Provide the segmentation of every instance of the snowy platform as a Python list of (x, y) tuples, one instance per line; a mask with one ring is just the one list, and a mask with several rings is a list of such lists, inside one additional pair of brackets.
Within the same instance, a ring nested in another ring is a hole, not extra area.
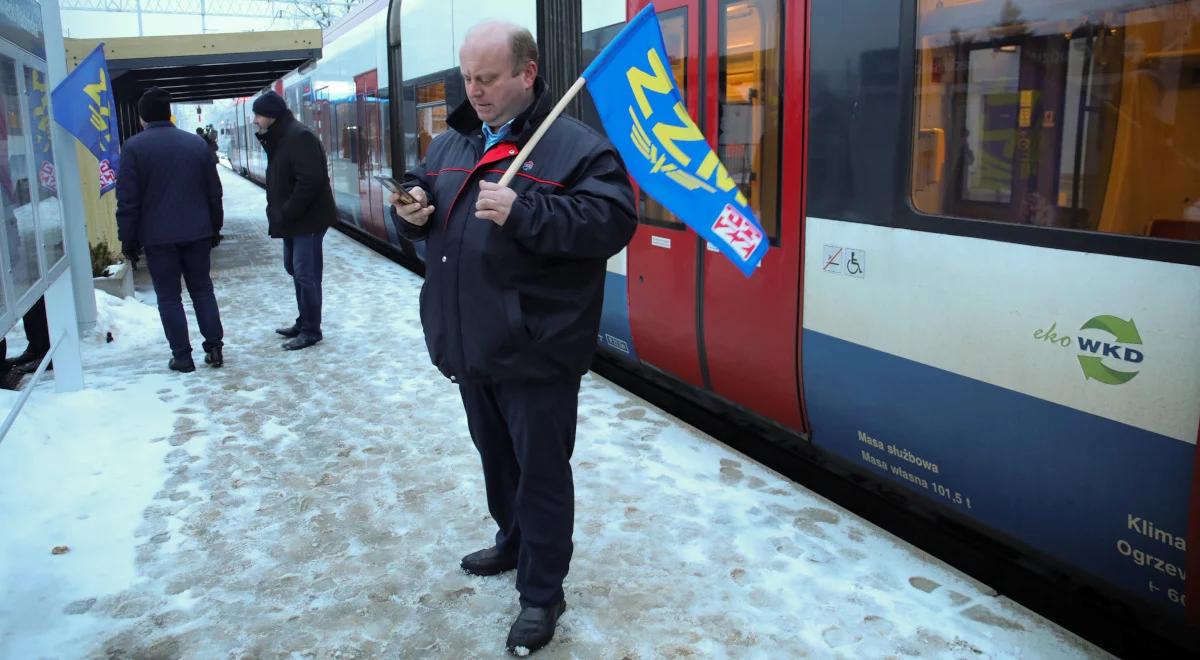
[[(0, 658), (464, 658), (501, 657), (507, 628), (518, 610), (512, 574), (477, 579), (458, 570), (459, 556), (489, 544), (492, 535), (477, 454), (471, 445), (457, 392), (428, 362), (417, 312), (418, 277), (335, 231), (325, 242), (325, 341), (312, 349), (285, 353), (272, 330), (295, 317), (293, 288), (281, 264), (281, 243), (265, 237), (264, 191), (224, 171), (228, 239), (214, 254), (214, 277), (226, 333), (226, 368), (181, 375), (166, 370), (168, 355), (144, 269), (138, 273), (139, 301), (100, 296), (101, 322), (84, 350), (88, 391), (60, 396), (43, 382), (0, 452)], [(1099, 649), (597, 377), (588, 376), (582, 385), (575, 469), (577, 491), (576, 552), (566, 587), (568, 609), (544, 658), (1108, 657)], [(200, 338), (193, 320), (191, 328), (198, 358)], [(15, 397), (3, 392), (4, 411)]]

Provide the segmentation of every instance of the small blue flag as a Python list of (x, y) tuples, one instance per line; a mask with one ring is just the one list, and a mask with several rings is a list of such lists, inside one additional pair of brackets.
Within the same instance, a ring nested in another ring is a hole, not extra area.
[(119, 153), (111, 83), (101, 42), (51, 93), (54, 119), (90, 150), (99, 162), (100, 190), (101, 195), (116, 187)]
[(659, 24), (652, 3), (639, 12), (582, 73), (609, 137), (622, 156), (631, 175), (641, 187), (706, 240), (717, 247), (749, 278), (770, 245), (746, 198), (688, 114), (670, 69)]

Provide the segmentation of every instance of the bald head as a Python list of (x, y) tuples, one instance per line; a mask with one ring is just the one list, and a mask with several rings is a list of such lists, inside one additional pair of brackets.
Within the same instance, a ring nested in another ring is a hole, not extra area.
[(489, 20), (477, 24), (468, 30), (460, 51), (460, 58), (469, 49), (486, 49), (494, 54), (506, 49), (513, 76), (519, 75), (527, 62), (538, 62), (539, 54), (537, 43), (528, 29), (512, 22), (501, 20)]
[(532, 103), (538, 68), (538, 52), (536, 42), (526, 28), (506, 21), (487, 21), (470, 28), (459, 52), (460, 68), (469, 101), (481, 120), (494, 128), (498, 128), (519, 114)]

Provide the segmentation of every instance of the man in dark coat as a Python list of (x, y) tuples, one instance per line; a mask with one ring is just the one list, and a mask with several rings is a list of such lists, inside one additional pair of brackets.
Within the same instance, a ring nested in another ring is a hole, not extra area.
[(206, 132), (202, 127), (198, 127), (194, 130), (198, 136), (205, 140), (210, 150), (216, 155), (218, 148), (216, 141), (209, 132)]
[(202, 137), (177, 128), (171, 123), (170, 94), (154, 86), (144, 93), (137, 104), (143, 131), (124, 142), (117, 182), (117, 209), (118, 235), (124, 255), (134, 266), (143, 247), (155, 290), (161, 321), (173, 355), (167, 366), (174, 371), (190, 372), (195, 370), (182, 301), (181, 276), (186, 284), (204, 341), (205, 362), (215, 368), (223, 365), (223, 331), (210, 273), (210, 252), (221, 240), (220, 231), (223, 225), (222, 188), (216, 169), (216, 160)]
[(468, 99), (447, 120), (452, 129), (433, 140), (424, 163), (407, 174), (404, 183), (418, 203), (403, 206), (392, 196), (394, 222), (405, 237), (426, 242), (426, 278), (421, 294), (421, 317), (430, 358), (446, 377), (459, 384), (471, 436), (481, 456), (489, 510), (498, 527), (494, 546), (465, 556), (460, 565), (469, 573), (488, 576), (516, 568), (521, 611), (508, 633), (509, 652), (533, 651), (548, 644), (565, 606), (563, 583), (571, 560), (574, 501), (570, 458), (574, 447), (580, 378), (588, 369), (597, 344), (607, 260), (628, 244), (636, 228), (633, 193), (623, 164), (609, 141), (580, 122), (564, 116), (552, 124), (508, 187), (496, 181), (545, 118), (554, 102), (537, 72), (538, 48), (528, 30), (508, 23), (486, 23), (471, 29), (459, 54)]
[(326, 231), (336, 221), (336, 211), (324, 151), (318, 138), (310, 129), (296, 120), (281, 97), (272, 91), (260, 96), (252, 105), (258, 138), (266, 151), (268, 159), (266, 175), (268, 224), (270, 237), (283, 238), (285, 270), (293, 277), (299, 315), (293, 325), (276, 329), (278, 333), (290, 339), (281, 346), (287, 350), (297, 350), (309, 347), (322, 340), (321, 323), (322, 292), (321, 287), (323, 265), (322, 244)]

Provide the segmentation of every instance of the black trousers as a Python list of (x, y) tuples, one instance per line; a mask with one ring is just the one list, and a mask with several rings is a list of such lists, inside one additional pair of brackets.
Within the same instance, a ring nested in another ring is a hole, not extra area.
[(205, 351), (223, 345), (223, 331), (210, 273), (211, 238), (185, 243), (147, 246), (145, 250), (147, 263), (157, 298), (157, 304), (164, 332), (174, 356), (180, 358), (190, 357), (192, 351), (182, 300), (181, 276), (186, 285), (201, 332), (204, 337), (203, 347)]
[(516, 586), (523, 606), (550, 606), (563, 598), (562, 584), (568, 572), (573, 549), (574, 492), (570, 461), (575, 441), (579, 380), (549, 383), (471, 383), (459, 385), (470, 432), (482, 462), (489, 510), (498, 527), (495, 544), (503, 551), (518, 556)]
[(50, 339), (44, 295), (35, 303), (23, 317), (24, 330), (28, 341), (28, 351), (40, 356), (48, 352), (50, 348)]

